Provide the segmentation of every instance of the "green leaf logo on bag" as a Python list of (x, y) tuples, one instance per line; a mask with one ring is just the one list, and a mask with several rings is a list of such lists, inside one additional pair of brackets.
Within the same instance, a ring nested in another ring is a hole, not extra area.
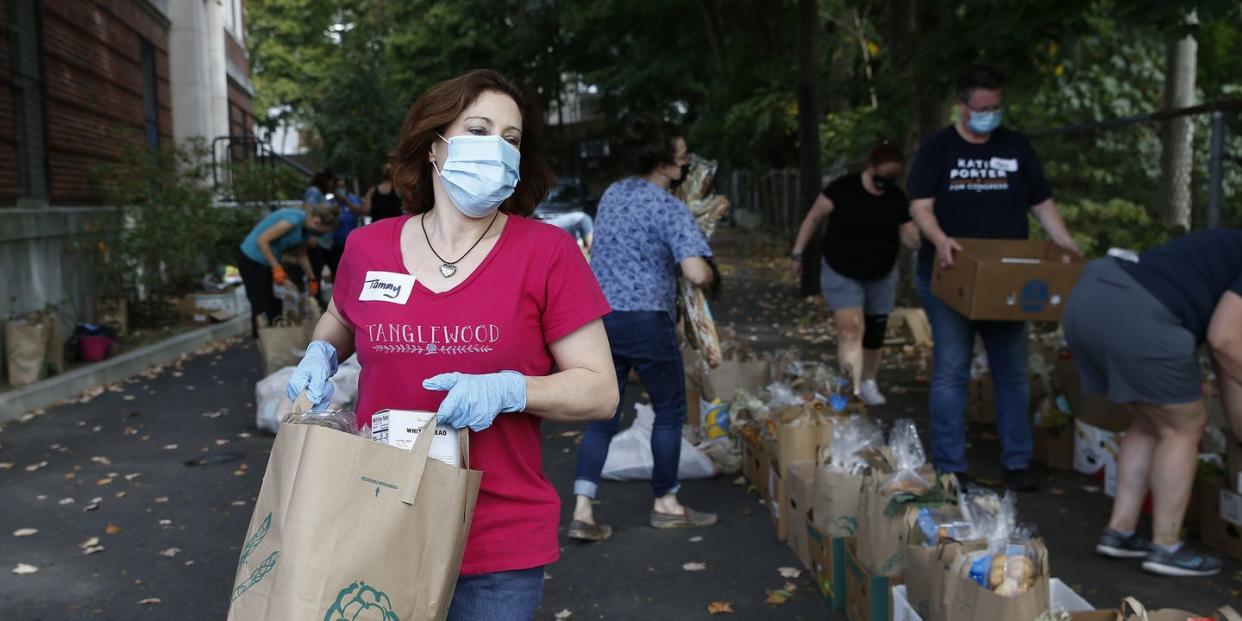
[(364, 582), (357, 581), (340, 591), (335, 602), (326, 612), (324, 621), (356, 621), (362, 619), (377, 619), (381, 621), (400, 621), (399, 617), (391, 610), (392, 605), (387, 595), (383, 592), (369, 586)]
[[(251, 574), (247, 579), (237, 584), (231, 596), (234, 601), (251, 588), (260, 582), (277, 564), (280, 552), (276, 551), (270, 554)], [(258, 547), (270, 530), (272, 515), (270, 511), (254, 534), (248, 540), (239, 559), (238, 568), (239, 573), (251, 555)]]

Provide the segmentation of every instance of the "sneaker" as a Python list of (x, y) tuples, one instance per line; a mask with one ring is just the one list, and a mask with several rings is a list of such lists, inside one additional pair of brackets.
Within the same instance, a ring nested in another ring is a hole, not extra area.
[(1135, 533), (1127, 536), (1110, 528), (1104, 530), (1095, 549), (1097, 553), (1104, 556), (1119, 559), (1145, 558), (1153, 551), (1150, 543)]
[(719, 518), (713, 513), (702, 513), (684, 506), (684, 512), (680, 514), (671, 514), (652, 511), (650, 517), (650, 523), (652, 527), (661, 529), (707, 527), (716, 524)]
[(1169, 552), (1159, 546), (1152, 546), (1152, 550), (1146, 557), (1141, 567), (1148, 572), (1164, 576), (1179, 577), (1195, 577), (1212, 576), (1218, 574), (1223, 566), (1222, 561), (1215, 557), (1195, 552), (1184, 544), (1177, 552)]
[(878, 386), (875, 380), (864, 380), (859, 388), (858, 396), (862, 402), (868, 406), (879, 406), (886, 404), (886, 399), (883, 394), (879, 391)]
[(1030, 469), (1024, 468), (1025, 469), (1004, 470), (1004, 480), (1006, 488), (1011, 491), (1023, 493), (1040, 491), (1040, 483), (1038, 479)]
[(613, 531), (610, 526), (591, 523), (578, 520), (573, 520), (570, 525), (568, 531), (568, 537), (584, 541), (603, 541), (609, 539)]

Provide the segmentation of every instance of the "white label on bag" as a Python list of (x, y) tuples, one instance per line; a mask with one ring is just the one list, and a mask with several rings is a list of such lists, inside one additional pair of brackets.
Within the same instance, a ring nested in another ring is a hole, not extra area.
[[(395, 410), (381, 410), (372, 416), (372, 439), (403, 450), (411, 450), (419, 434), (429, 420), (436, 416), (436, 412)], [(458, 440), (458, 430), (445, 425), (436, 425), (430, 449), (430, 457), (459, 468), (462, 462)]]
[(1227, 490), (1220, 490), (1221, 519), (1237, 526), (1242, 526), (1242, 495), (1236, 494)]
[(380, 301), (404, 305), (408, 300), (416, 280), (413, 275), (381, 271), (368, 271), (358, 299), (362, 301)]

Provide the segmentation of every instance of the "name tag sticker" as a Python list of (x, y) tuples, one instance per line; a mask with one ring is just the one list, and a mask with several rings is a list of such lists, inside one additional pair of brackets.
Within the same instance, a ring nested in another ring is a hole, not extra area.
[(379, 301), (403, 305), (407, 302), (415, 283), (414, 275), (380, 271), (368, 271), (358, 299), (362, 301)]
[(1010, 159), (995, 157), (990, 160), (990, 166), (992, 169), (1009, 172), (1017, 172), (1019, 168), (1018, 161), (1017, 159)]

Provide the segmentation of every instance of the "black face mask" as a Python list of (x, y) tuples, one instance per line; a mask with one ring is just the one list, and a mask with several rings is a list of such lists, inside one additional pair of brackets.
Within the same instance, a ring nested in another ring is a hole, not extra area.
[(896, 177), (873, 175), (873, 183), (878, 190), (882, 192), (886, 192), (890, 189), (895, 187), (897, 182)]
[(681, 165), (681, 173), (679, 178), (674, 180), (670, 179), (670, 189), (674, 189), (680, 186), (686, 179), (691, 166), (689, 163)]

